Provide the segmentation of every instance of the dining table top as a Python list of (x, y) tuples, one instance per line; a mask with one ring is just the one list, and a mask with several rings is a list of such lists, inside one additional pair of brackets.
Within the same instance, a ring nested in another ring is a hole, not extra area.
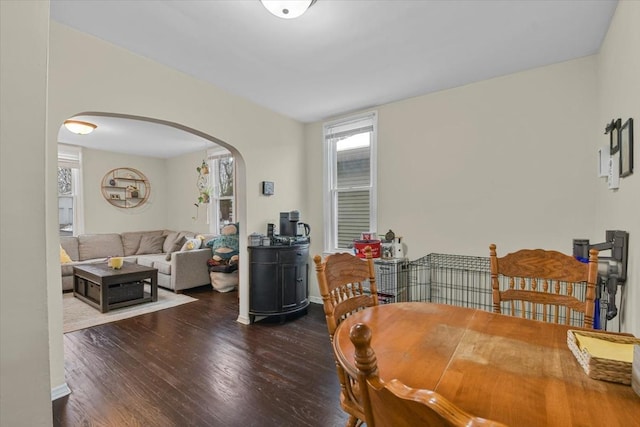
[(333, 340), (334, 351), (339, 362), (355, 377), (354, 348), (349, 337), (350, 328), (357, 323), (365, 323), (372, 331), (371, 346), (376, 354), (379, 376), (384, 382), (396, 378), (408, 386), (433, 390), (471, 414), (513, 426), (640, 426), (640, 397), (628, 385), (592, 379), (585, 372), (567, 345), (567, 331), (573, 327), (498, 314), (477, 309), (421, 302), (410, 302), (374, 306), (353, 314), (345, 319), (337, 328)]

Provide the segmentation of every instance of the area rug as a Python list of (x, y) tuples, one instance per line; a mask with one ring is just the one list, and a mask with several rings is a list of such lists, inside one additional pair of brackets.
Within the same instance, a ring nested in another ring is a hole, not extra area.
[(196, 299), (186, 295), (174, 293), (158, 288), (158, 301), (126, 307), (103, 313), (80, 300), (74, 297), (72, 292), (63, 294), (63, 329), (64, 333), (99, 325), (173, 307), (195, 301)]

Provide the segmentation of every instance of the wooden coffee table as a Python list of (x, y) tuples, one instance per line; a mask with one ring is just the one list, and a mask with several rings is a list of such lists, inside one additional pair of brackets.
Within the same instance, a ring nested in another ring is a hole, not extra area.
[[(74, 296), (104, 313), (110, 310), (142, 303), (156, 301), (158, 296), (157, 281), (157, 269), (127, 262), (123, 264), (122, 268), (117, 270), (108, 267), (106, 263), (87, 264), (74, 267)], [(145, 284), (148, 280), (152, 292), (145, 292)]]

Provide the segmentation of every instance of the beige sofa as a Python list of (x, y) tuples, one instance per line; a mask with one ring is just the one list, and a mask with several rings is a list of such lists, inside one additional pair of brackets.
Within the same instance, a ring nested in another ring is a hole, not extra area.
[(204, 244), (215, 235), (183, 231), (179, 232), (168, 230), (157, 230), (152, 231), (94, 234), (80, 235), (76, 237), (64, 236), (60, 238), (61, 246), (71, 258), (71, 262), (61, 263), (62, 285), (63, 291), (73, 290), (73, 266), (90, 263), (105, 262), (108, 257), (121, 256), (128, 262), (133, 262), (158, 269), (158, 285), (176, 292), (195, 287), (210, 284), (210, 279), (207, 262), (212, 256), (212, 250), (203, 244), (203, 248), (188, 250), (182, 247), (187, 239), (200, 235), (204, 236)]

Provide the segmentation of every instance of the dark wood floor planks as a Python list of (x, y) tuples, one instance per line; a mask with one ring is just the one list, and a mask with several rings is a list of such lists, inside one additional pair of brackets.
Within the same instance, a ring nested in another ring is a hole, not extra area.
[(257, 426), (343, 426), (348, 419), (339, 406), (339, 387), (321, 305), (311, 304), (308, 315), (295, 317), (282, 324), (271, 320), (263, 321), (247, 326), (236, 322), (238, 310), (236, 292), (222, 294), (205, 287), (185, 292), (199, 301), (133, 318), (65, 334), (64, 339), (66, 381), (73, 393), (53, 403), (54, 426)]

